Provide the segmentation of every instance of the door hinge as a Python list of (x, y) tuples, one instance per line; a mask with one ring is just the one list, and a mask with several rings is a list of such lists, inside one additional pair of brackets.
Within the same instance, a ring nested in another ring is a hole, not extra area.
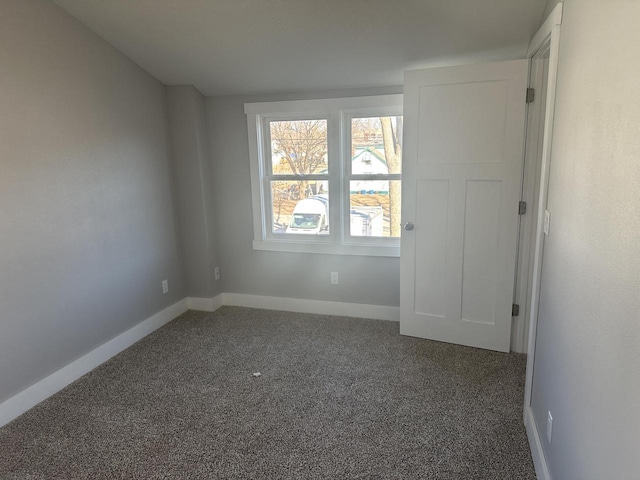
[(527, 204), (525, 201), (521, 201), (519, 202), (518, 213), (519, 215), (523, 215), (526, 214), (527, 208)]
[(512, 316), (519, 316), (519, 312), (520, 308), (518, 304), (513, 304), (512, 307)]
[(535, 89), (533, 88), (527, 88), (526, 93), (526, 102), (527, 104), (532, 103), (534, 102), (535, 96)]

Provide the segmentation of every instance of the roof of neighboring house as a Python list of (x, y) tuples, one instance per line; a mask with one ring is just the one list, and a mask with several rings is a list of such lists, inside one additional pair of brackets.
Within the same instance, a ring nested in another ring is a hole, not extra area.
[(383, 146), (371, 146), (369, 147), (356, 147), (356, 152), (353, 158), (352, 157), (352, 162), (358, 159), (365, 154), (368, 153), (372, 154), (376, 159), (386, 165), (386, 160), (385, 155), (379, 152), (384, 152)]

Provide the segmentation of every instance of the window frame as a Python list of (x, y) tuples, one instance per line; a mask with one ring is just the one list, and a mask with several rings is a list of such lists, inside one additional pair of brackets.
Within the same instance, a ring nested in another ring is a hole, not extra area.
[[(250, 103), (244, 105), (247, 118), (250, 164), (254, 239), (253, 250), (329, 254), (399, 257), (400, 253), (400, 238), (350, 236), (350, 182), (352, 178), (350, 157), (351, 145), (351, 118), (402, 115), (403, 94), (374, 96)], [(294, 175), (280, 175), (274, 176), (270, 164), (272, 158), (269, 123), (273, 121), (327, 119), (327, 136), (328, 176), (312, 174), (304, 176), (309, 178), (321, 176), (328, 179), (329, 201), (329, 235), (309, 235), (272, 233), (273, 221), (271, 183), (276, 176), (278, 180), (295, 180), (301, 177)], [(368, 177), (373, 180), (402, 180), (402, 174), (356, 175), (356, 180)]]

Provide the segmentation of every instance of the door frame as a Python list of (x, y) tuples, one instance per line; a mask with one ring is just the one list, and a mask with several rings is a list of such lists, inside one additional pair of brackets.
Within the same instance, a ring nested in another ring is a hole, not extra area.
[[(559, 2), (531, 40), (527, 53), (527, 57), (530, 61), (540, 50), (549, 49), (549, 62), (547, 78), (547, 92), (545, 108), (540, 113), (545, 118), (543, 136), (538, 198), (533, 200), (538, 203), (538, 213), (530, 242), (526, 246), (525, 258), (529, 258), (530, 250), (533, 246), (534, 252), (533, 271), (528, 271), (528, 261), (518, 266), (517, 282), (530, 280), (529, 288), (525, 290), (524, 304), (526, 305), (526, 294), (530, 295), (530, 306), (528, 312), (528, 322), (525, 318), (525, 328), (528, 332), (523, 339), (523, 343), (527, 341), (527, 361), (524, 406), (524, 414), (526, 423), (531, 404), (536, 338), (538, 308), (540, 297), (540, 283), (541, 279), (544, 239), (543, 225), (545, 208), (547, 204), (555, 103), (563, 4)], [(524, 177), (524, 183), (532, 189), (536, 180), (535, 176)], [(525, 166), (529, 162), (535, 162), (537, 159), (525, 158)], [(522, 297), (517, 300), (523, 301)]]
[(524, 155), (525, 159), (524, 164), (520, 200), (526, 204), (525, 214), (519, 216), (519, 225), (516, 275), (514, 286), (513, 303), (519, 305), (520, 314), (512, 318), (511, 350), (518, 353), (527, 353), (527, 339), (529, 320), (529, 308), (531, 304), (531, 292), (533, 265), (533, 253), (536, 237), (537, 201), (539, 192), (545, 107), (549, 54), (549, 46), (545, 45), (529, 60), (529, 74), (527, 87), (535, 90), (535, 100), (527, 106), (527, 117)]
[[(527, 54), (531, 66), (534, 56), (540, 52), (549, 52), (547, 76), (547, 94), (544, 108), (538, 106), (537, 120), (544, 118), (544, 127), (542, 133), (542, 151), (535, 149), (526, 153), (530, 155), (535, 154), (537, 158), (525, 158), (525, 170), (535, 174), (524, 177), (523, 190), (534, 188), (535, 182), (539, 181), (539, 189), (537, 201), (537, 219), (528, 219), (531, 233), (522, 245), (529, 250), (521, 258), (529, 259), (533, 249), (534, 258), (532, 264), (527, 261), (520, 264), (517, 273), (517, 282), (526, 282), (527, 287), (519, 290), (520, 296), (515, 299), (527, 307), (527, 298), (529, 303), (524, 321), (525, 336), (528, 335), (527, 360), (523, 417), (537, 478), (547, 480), (551, 479), (542, 444), (541, 436), (534, 419), (532, 407), (532, 393), (536, 348), (536, 338), (544, 243), (545, 238), (543, 229), (545, 210), (547, 204), (555, 103), (563, 4), (559, 2), (530, 42)], [(528, 125), (527, 134), (538, 135), (539, 142), (539, 125), (534, 128)], [(534, 168), (527, 168), (527, 163), (540, 161), (540, 167), (538, 171)]]

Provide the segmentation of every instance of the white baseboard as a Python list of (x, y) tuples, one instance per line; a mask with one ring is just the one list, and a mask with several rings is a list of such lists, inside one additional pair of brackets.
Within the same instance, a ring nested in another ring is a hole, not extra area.
[(352, 303), (278, 297), (231, 293), (222, 293), (222, 305), (238, 306), (295, 312), (345, 316), (350, 317), (384, 320), (399, 321), (399, 307)]
[(223, 294), (220, 294), (212, 298), (194, 297), (187, 297), (186, 301), (187, 303), (187, 307), (191, 310), (195, 310), (209, 312), (214, 312), (223, 305)]
[(524, 414), (525, 425), (533, 460), (536, 473), (538, 480), (552, 480), (546, 460), (542, 445), (540, 436), (534, 419), (532, 410), (530, 406), (526, 406)]
[(0, 428), (39, 403), (62, 389), (79, 378), (183, 313), (187, 310), (187, 300), (183, 299), (159, 312), (105, 343), (34, 384), (21, 391), (0, 404)]

